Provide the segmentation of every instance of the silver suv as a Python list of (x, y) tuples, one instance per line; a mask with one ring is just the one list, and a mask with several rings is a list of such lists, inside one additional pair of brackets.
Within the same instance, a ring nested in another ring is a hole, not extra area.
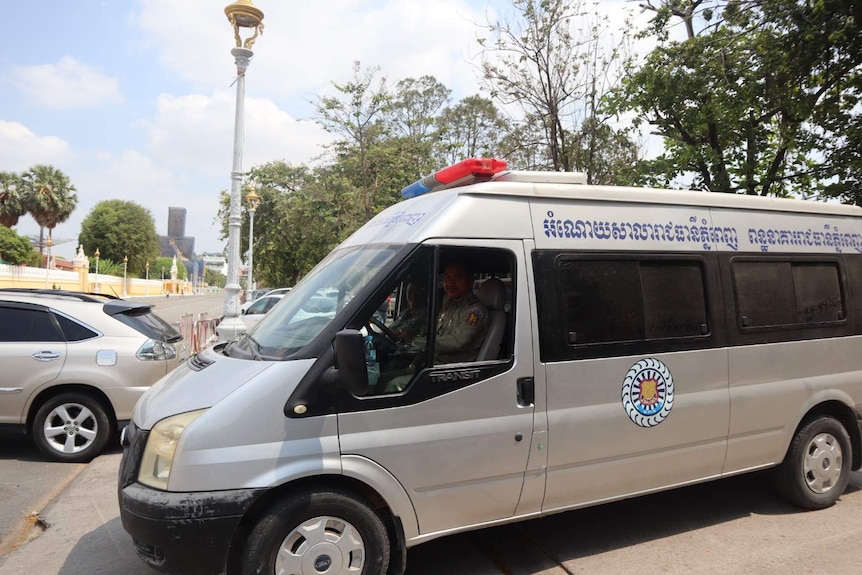
[(54, 290), (6, 288), (0, 291), (0, 432), (31, 433), (39, 449), (50, 459), (68, 462), (88, 461), (99, 454), (130, 418), (135, 403), (145, 390), (187, 358), (188, 352), (179, 332), (151, 311), (151, 305), (134, 303), (103, 295)]

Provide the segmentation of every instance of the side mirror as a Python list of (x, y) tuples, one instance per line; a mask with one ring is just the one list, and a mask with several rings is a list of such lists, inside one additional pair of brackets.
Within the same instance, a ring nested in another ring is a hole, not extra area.
[(365, 353), (364, 339), (361, 333), (357, 330), (346, 329), (338, 332), (335, 339), (335, 347), (336, 367), (329, 370), (328, 376), (332, 378), (337, 386), (345, 389), (355, 395), (364, 395), (368, 392), (369, 384)]

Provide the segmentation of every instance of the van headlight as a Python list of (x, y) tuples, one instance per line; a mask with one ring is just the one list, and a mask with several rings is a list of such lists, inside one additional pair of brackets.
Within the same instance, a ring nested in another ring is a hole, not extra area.
[(138, 476), (138, 482), (160, 490), (167, 490), (170, 473), (177, 446), (183, 432), (192, 422), (205, 413), (208, 409), (201, 409), (172, 416), (164, 419), (155, 424), (148, 437), (144, 451)]

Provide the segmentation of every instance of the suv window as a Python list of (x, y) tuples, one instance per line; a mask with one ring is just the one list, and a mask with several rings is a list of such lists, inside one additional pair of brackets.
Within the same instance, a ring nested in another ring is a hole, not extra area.
[(81, 341), (94, 338), (99, 336), (98, 333), (62, 315), (55, 313), (56, 318), (67, 342)]
[(105, 304), (103, 308), (104, 312), (149, 338), (160, 341), (167, 342), (179, 341), (182, 337), (176, 329), (160, 317), (152, 313), (150, 305), (131, 304), (124, 301), (112, 301)]
[(0, 342), (61, 342), (63, 338), (56, 328), (50, 314), (44, 310), (28, 309), (8, 307), (0, 307)]

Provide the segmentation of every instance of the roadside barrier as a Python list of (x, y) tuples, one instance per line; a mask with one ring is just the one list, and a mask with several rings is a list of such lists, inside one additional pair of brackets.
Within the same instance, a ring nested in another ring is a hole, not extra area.
[(194, 314), (187, 314), (183, 316), (180, 321), (179, 330), (189, 348), (190, 353), (197, 353), (204, 349), (213, 345), (217, 342), (218, 336), (216, 328), (220, 322), (221, 318), (217, 318), (209, 319), (206, 313), (201, 313), (196, 320)]

